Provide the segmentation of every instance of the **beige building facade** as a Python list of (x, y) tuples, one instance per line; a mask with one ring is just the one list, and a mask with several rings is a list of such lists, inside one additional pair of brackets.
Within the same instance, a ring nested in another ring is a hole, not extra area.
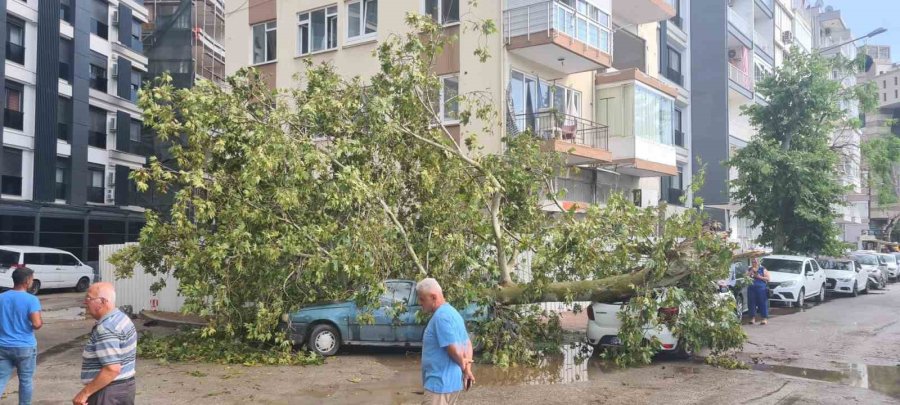
[[(285, 0), (249, 0), (244, 7), (226, 11), (226, 31), (223, 43), (227, 53), (226, 75), (248, 65), (258, 68), (271, 86), (282, 88), (301, 86), (305, 60), (331, 64), (345, 77), (371, 77), (380, 68), (373, 54), (378, 44), (395, 35), (409, 33), (405, 18), (410, 12), (433, 16), (448, 35), (458, 36), (458, 41), (447, 47), (434, 69), (443, 82), (441, 110), (444, 123), (459, 137), (478, 130), (477, 140), (488, 153), (503, 153), (502, 136), (530, 130), (544, 140), (545, 148), (563, 153), (571, 170), (564, 170), (556, 180), (556, 187), (566, 189), (566, 205), (602, 204), (613, 190), (624, 192), (644, 207), (667, 201), (678, 206), (691, 171), (680, 111), (689, 107), (690, 96), (686, 81), (679, 76), (686, 69), (679, 55), (677, 63), (662, 56), (670, 54), (665, 34), (688, 6), (687, 0), (521, 0), (479, 1), (476, 7), (460, 0), (319, 0), (298, 2)], [(464, 129), (455, 121), (453, 95), (477, 92), (489, 96), (504, 118), (487, 133), (482, 133), (482, 123), (471, 123)], [(499, 32), (488, 37), (467, 28), (466, 21), (488, 19), (495, 21)], [(677, 28), (683, 59), (687, 62), (687, 28)], [(486, 46), (491, 56), (485, 63), (474, 54), (477, 46)]]

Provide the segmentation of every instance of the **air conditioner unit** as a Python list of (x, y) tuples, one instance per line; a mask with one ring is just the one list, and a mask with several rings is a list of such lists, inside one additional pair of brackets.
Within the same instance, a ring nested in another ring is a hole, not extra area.
[(108, 204), (114, 204), (115, 202), (115, 189), (111, 187), (109, 187), (105, 189), (105, 203)]
[(116, 178), (115, 173), (116, 172), (111, 171), (107, 173), (107, 184), (109, 188), (114, 188), (116, 184), (115, 183)]
[(110, 117), (108, 123), (108, 131), (111, 133), (115, 133), (117, 130), (117, 118), (115, 117)]
[(784, 31), (782, 34), (782, 42), (786, 44), (791, 44), (793, 41), (793, 33), (790, 31)]
[(742, 56), (737, 50), (733, 49), (729, 49), (728, 54), (729, 60), (736, 61), (741, 61), (742, 57)]
[(119, 12), (115, 10), (114, 10), (112, 14), (112, 25), (114, 26), (118, 26), (119, 22)]
[(114, 78), (118, 78), (118, 62), (113, 62), (111, 68), (111, 77)]

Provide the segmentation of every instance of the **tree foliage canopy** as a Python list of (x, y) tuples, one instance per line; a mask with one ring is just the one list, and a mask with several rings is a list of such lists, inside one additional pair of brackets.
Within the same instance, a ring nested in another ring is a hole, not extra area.
[(860, 60), (849, 61), (839, 58), (826, 58), (817, 54), (807, 54), (794, 49), (779, 68), (756, 84), (756, 92), (767, 102), (743, 107), (743, 112), (757, 132), (756, 136), (727, 162), (727, 166), (738, 171), (738, 177), (731, 182), (731, 198), (741, 204), (738, 214), (761, 228), (760, 243), (772, 246), (776, 252), (820, 253), (837, 250), (838, 229), (835, 223), (835, 208), (841, 205), (847, 188), (841, 184), (839, 166), (842, 158), (852, 158), (853, 153), (847, 153), (842, 149), (857, 147), (853, 144), (839, 144), (843, 131), (851, 131), (859, 126), (858, 118), (847, 119), (847, 107), (852, 104), (868, 110), (875, 103), (869, 86), (844, 86), (832, 77), (835, 73), (852, 75), (859, 67)]
[[(664, 303), (694, 302), (674, 326), (689, 344), (723, 350), (741, 345), (744, 336), (729, 307), (716, 302), (712, 282), (727, 276), (731, 247), (719, 236), (705, 230), (700, 210), (666, 217), (654, 208), (638, 208), (619, 195), (581, 215), (572, 211), (550, 215), (539, 207), (559, 195), (550, 181), (561, 169), (559, 156), (542, 152), (540, 140), (526, 134), (504, 139), (504, 154), (482, 153), (477, 139), (504, 136), (499, 115), (481, 94), (461, 94), (457, 100), (464, 132), (460, 143), (439, 120), (434, 105), (440, 82), (432, 72), (433, 61), (449, 39), (429, 19), (410, 15), (412, 33), (382, 42), (375, 53), (381, 70), (368, 80), (342, 78), (329, 65), (310, 66), (296, 89), (268, 90), (254, 70), (246, 69), (229, 78), (225, 89), (205, 82), (190, 90), (176, 90), (167, 78), (141, 94), (145, 120), (163, 140), (184, 138), (171, 149), (178, 170), (170, 170), (156, 161), (133, 175), (141, 190), (154, 187), (175, 193), (171, 213), (150, 212), (138, 244), (121, 252), (114, 260), (125, 275), (136, 263), (156, 274), (172, 273), (179, 280), (187, 311), (211, 317), (204, 334), (260, 342), (277, 341), (276, 326), (281, 314), (315, 302), (350, 299), (372, 308), (386, 278), (438, 278), (449, 300), (458, 306), (477, 301), (493, 309), (493, 317), (481, 325), (488, 360), (502, 364), (528, 360), (541, 351), (540, 341), (559, 341), (554, 322), (514, 304), (536, 302), (549, 293), (559, 300), (629, 299), (622, 336), (630, 348), (617, 358), (623, 365), (644, 361), (659, 347), (642, 340), (643, 324), (657, 320), (657, 308)], [(528, 254), (534, 259), (526, 272), (520, 259)], [(666, 302), (658, 302), (660, 288), (668, 288)], [(475, 26), (489, 34), (493, 24), (486, 22)]]

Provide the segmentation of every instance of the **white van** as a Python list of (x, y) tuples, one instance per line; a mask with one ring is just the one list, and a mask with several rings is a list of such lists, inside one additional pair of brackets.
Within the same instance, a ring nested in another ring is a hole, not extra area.
[(12, 274), (17, 267), (28, 267), (34, 271), (34, 282), (29, 293), (36, 294), (41, 288), (73, 288), (79, 292), (86, 291), (90, 284), (94, 274), (93, 269), (83, 263), (69, 252), (57, 249), (29, 246), (0, 245), (0, 289), (8, 289), (13, 287)]

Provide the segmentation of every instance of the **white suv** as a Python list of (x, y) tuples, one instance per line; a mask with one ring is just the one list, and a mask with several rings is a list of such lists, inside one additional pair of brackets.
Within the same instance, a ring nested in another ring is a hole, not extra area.
[(801, 256), (774, 255), (762, 258), (759, 264), (769, 271), (770, 276), (769, 287), (769, 300), (802, 307), (807, 298), (813, 298), (818, 302), (825, 301), (826, 283), (825, 273), (814, 259)]
[(848, 294), (855, 296), (862, 292), (868, 292), (868, 271), (863, 270), (860, 264), (850, 259), (842, 259), (820, 258), (816, 260), (826, 272), (826, 288), (828, 292)]
[(900, 266), (898, 266), (897, 259), (894, 255), (885, 253), (879, 253), (878, 256), (884, 260), (886, 264), (888, 281), (895, 281), (900, 273)]
[(30, 293), (35, 294), (42, 288), (73, 288), (80, 293), (88, 289), (94, 274), (92, 267), (84, 264), (72, 254), (63, 250), (31, 246), (22, 246), (0, 245), (0, 289), (8, 289), (13, 287), (12, 274), (15, 269), (21, 267), (28, 267), (34, 271), (34, 281)]

